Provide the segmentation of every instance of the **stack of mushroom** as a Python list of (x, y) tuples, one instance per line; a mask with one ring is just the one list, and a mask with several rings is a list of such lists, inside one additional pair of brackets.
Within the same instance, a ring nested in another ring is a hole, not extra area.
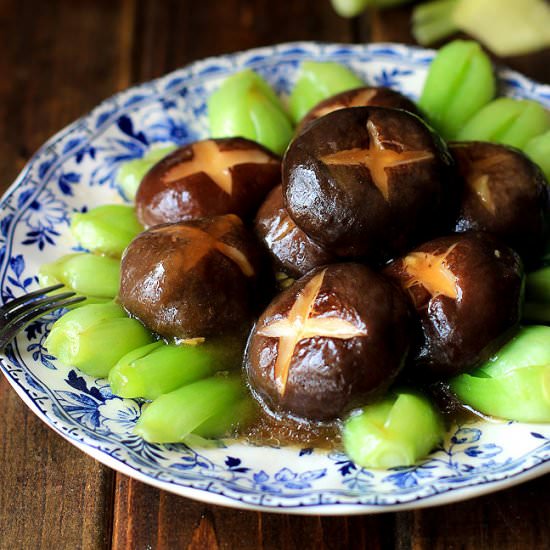
[[(368, 88), (339, 95), (315, 107), (301, 124), (282, 161), (258, 144), (242, 138), (205, 140), (179, 149), (157, 164), (142, 181), (136, 199), (138, 217), (149, 229), (133, 241), (123, 257), (120, 300), (129, 312), (162, 337), (180, 340), (226, 336), (249, 340), (243, 363), (250, 390), (269, 414), (313, 421), (331, 421), (353, 408), (380, 398), (401, 373), (410, 381), (431, 381), (470, 371), (488, 359), (517, 329), (520, 319), (524, 277), (523, 262), (529, 263), (539, 256), (549, 231), (549, 198), (544, 176), (522, 153), (508, 147), (482, 143), (445, 144), (416, 114), (413, 103), (397, 93)], [(287, 288), (276, 294), (275, 277)]]

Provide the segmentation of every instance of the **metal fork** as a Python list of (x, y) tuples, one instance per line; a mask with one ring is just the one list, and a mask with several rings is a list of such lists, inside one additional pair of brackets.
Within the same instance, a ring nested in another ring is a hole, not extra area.
[(17, 334), (24, 326), (34, 319), (54, 310), (66, 307), (80, 302), (86, 299), (82, 296), (78, 296), (73, 292), (65, 292), (49, 296), (46, 295), (63, 287), (63, 284), (58, 284), (53, 286), (47, 287), (30, 293), (10, 301), (0, 307), (0, 349), (4, 348)]

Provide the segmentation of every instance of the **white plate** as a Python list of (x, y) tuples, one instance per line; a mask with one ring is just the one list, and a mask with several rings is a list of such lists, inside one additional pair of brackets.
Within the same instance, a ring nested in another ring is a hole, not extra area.
[[(358, 468), (342, 454), (311, 449), (248, 446), (230, 441), (215, 449), (194, 449), (181, 445), (150, 445), (132, 434), (132, 428), (141, 411), (138, 402), (113, 397), (105, 380), (96, 380), (58, 362), (42, 347), (53, 318), (49, 316), (31, 324), (6, 351), (0, 366), (13, 387), (33, 411), (53, 429), (88, 454), (111, 467), (137, 479), (178, 494), (216, 504), (260, 510), (308, 514), (349, 514), (400, 510), (455, 501), (500, 489), (550, 471), (550, 426), (484, 421), (452, 428), (442, 448), (417, 466), (376, 472)], [(72, 212), (108, 203), (122, 202), (113, 181), (121, 162), (141, 157), (151, 147), (163, 142), (184, 143), (207, 136), (205, 99), (229, 73), (248, 67), (259, 72), (284, 96), (289, 92), (300, 61), (307, 59), (338, 61), (349, 66), (371, 84), (389, 86), (417, 98), (434, 52), (392, 44), (361, 46), (308, 43), (293, 43), (208, 59), (114, 96), (49, 140), (36, 154), (0, 203), (0, 275), (3, 301), (25, 293), (36, 286), (37, 267), (75, 249), (67, 226)], [(550, 107), (550, 89), (508, 70), (499, 71), (503, 94), (535, 99)]]

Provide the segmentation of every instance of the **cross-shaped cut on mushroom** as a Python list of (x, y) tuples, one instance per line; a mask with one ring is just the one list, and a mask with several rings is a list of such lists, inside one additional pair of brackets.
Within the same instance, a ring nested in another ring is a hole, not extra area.
[(261, 164), (277, 162), (266, 153), (258, 149), (240, 149), (221, 151), (214, 140), (204, 140), (191, 145), (193, 156), (189, 160), (179, 163), (164, 174), (163, 181), (167, 184), (193, 174), (202, 172), (209, 176), (224, 192), (231, 195), (233, 188), (233, 177), (231, 173), (232, 168), (241, 164)]
[(466, 176), (466, 181), (468, 186), (477, 196), (482, 204), (490, 213), (495, 214), (496, 210), (494, 199), (489, 187), (489, 180), (490, 176), (488, 172), (494, 167), (504, 162), (508, 157), (504, 155), (493, 155), (493, 156), (472, 162)]
[[(458, 279), (449, 267), (447, 263), (447, 258), (457, 245), (453, 244), (444, 254), (433, 254), (425, 252), (414, 252), (406, 256), (403, 261), (403, 266), (410, 278), (404, 288), (409, 289), (417, 285), (421, 285), (428, 291), (432, 298), (441, 295), (457, 300), (459, 293)], [(414, 304), (418, 307), (420, 304)]]
[(345, 108), (355, 107), (368, 105), (371, 100), (378, 92), (375, 88), (361, 91), (352, 97), (351, 101), (347, 101), (343, 100), (320, 108), (314, 111), (315, 116), (319, 118), (337, 110)]
[(384, 148), (377, 129), (373, 122), (369, 120), (367, 123), (367, 129), (370, 139), (368, 149), (356, 148), (341, 151), (321, 157), (321, 161), (328, 165), (363, 165), (369, 169), (373, 183), (381, 193), (387, 202), (389, 199), (389, 193), (388, 176), (385, 169), (405, 164), (414, 163), (430, 159), (434, 157), (433, 153), (426, 151), (407, 151), (399, 152), (389, 149)]
[(250, 277), (254, 275), (255, 271), (244, 253), (237, 248), (227, 245), (219, 240), (235, 226), (226, 217), (222, 217), (214, 222), (206, 231), (197, 227), (182, 225), (170, 225), (157, 228), (151, 231), (166, 233), (172, 236), (172, 241), (184, 241), (190, 243), (186, 248), (186, 253), (181, 256), (181, 264), (179, 267), (182, 273), (188, 272), (200, 262), (210, 251), (215, 250), (220, 252), (236, 264), (245, 276)]
[(291, 362), (297, 344), (302, 340), (317, 337), (323, 337), (341, 339), (349, 339), (367, 334), (366, 330), (357, 328), (353, 323), (334, 317), (313, 317), (315, 303), (323, 282), (326, 270), (323, 270), (312, 278), (302, 290), (285, 318), (271, 323), (258, 330), (259, 335), (279, 339), (276, 360), (274, 368), (274, 375), (280, 395), (284, 395)]

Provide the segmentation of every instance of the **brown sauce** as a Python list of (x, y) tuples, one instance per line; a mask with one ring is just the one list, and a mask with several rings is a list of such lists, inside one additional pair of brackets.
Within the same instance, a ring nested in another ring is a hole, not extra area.
[(265, 412), (258, 404), (255, 419), (248, 425), (239, 430), (236, 437), (254, 445), (315, 447), (325, 449), (332, 449), (341, 447), (340, 422), (336, 421), (322, 424), (296, 420), (290, 417), (276, 418)]
[(426, 393), (434, 404), (439, 409), (448, 430), (453, 425), (470, 424), (488, 417), (461, 402), (452, 392), (449, 387), (445, 382), (441, 381), (432, 384), (428, 387)]
[[(310, 422), (289, 417), (276, 417), (264, 410), (261, 405), (255, 402), (254, 418), (247, 425), (239, 427), (233, 437), (238, 440), (257, 446), (276, 446), (313, 447), (326, 450), (343, 449), (341, 436), (342, 420), (338, 419), (331, 422), (320, 423)], [(430, 396), (431, 400), (440, 411), (447, 430), (456, 425), (471, 424), (486, 418), (485, 416), (457, 400), (442, 381), (433, 385), (425, 392)]]

